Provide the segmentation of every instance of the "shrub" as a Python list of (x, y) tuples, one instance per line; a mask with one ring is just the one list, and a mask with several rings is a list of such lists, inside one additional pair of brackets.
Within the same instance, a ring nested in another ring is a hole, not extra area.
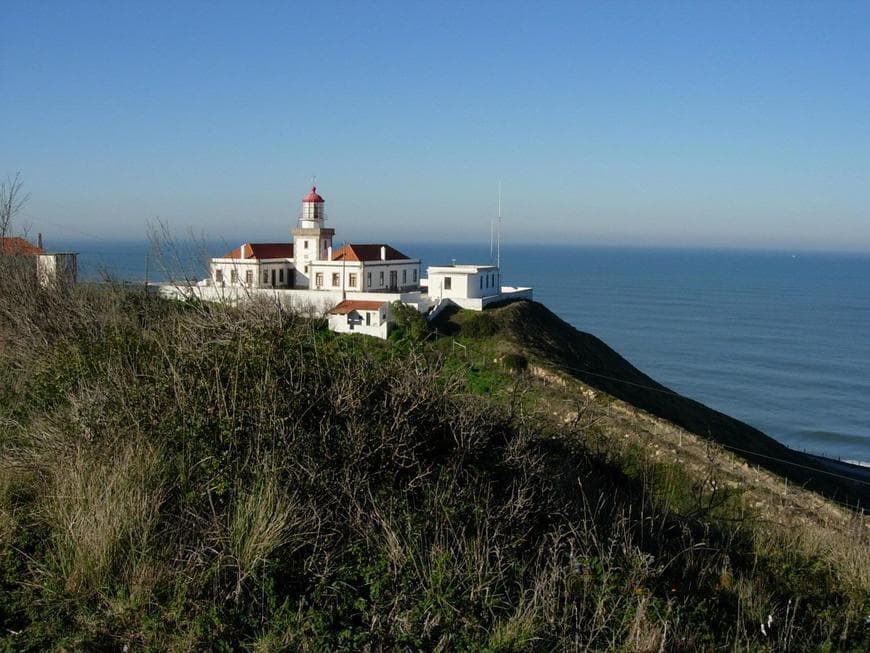
[(415, 342), (423, 341), (429, 333), (429, 326), (426, 317), (412, 306), (406, 305), (400, 301), (392, 302), (390, 307), (393, 319), (391, 338), (396, 339), (407, 338)]
[(485, 338), (495, 335), (499, 330), (498, 324), (491, 314), (485, 311), (477, 312), (470, 316), (463, 322), (460, 333), (463, 336), (474, 338)]

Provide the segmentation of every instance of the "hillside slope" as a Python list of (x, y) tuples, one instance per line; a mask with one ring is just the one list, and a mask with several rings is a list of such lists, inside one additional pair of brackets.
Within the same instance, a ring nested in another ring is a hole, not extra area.
[[(311, 321), (254, 302), (241, 310), (207, 304), (167, 302), (126, 288), (76, 288), (63, 293), (37, 288), (29, 276), (18, 289), (0, 288), (0, 651), (362, 651), (401, 650), (535, 651), (868, 650), (870, 565), (864, 521), (840, 522), (837, 537), (796, 538), (794, 525), (737, 503), (746, 496), (684, 475), (682, 466), (667, 468), (596, 443), (600, 428), (588, 420), (567, 421), (552, 407), (578, 393), (579, 380), (552, 388), (529, 375), (499, 371), (491, 358), (479, 363), (451, 350), (451, 341), (336, 336)], [(673, 428), (607, 400), (616, 435), (674, 441)]]
[[(710, 408), (699, 402), (674, 392), (642, 372), (596, 336), (578, 330), (538, 302), (518, 301), (489, 311), (499, 330), (498, 337), (513, 344), (515, 348), (539, 363), (567, 374), (597, 389), (725, 447), (753, 463), (775, 472), (793, 482), (813, 489), (844, 503), (870, 505), (870, 484), (831, 475), (831, 469), (817, 458), (790, 449), (750, 425)], [(438, 326), (443, 333), (455, 333), (461, 328), (456, 319), (456, 311), (445, 312), (439, 318)]]

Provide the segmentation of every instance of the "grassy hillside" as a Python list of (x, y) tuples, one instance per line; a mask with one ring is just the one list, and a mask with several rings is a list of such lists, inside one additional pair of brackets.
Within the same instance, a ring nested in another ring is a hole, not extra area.
[(578, 413), (569, 423), (540, 409), (560, 393), (520, 372), (523, 366), (472, 362), (451, 344), (335, 336), (312, 323), (256, 304), (245, 310), (167, 302), (118, 289), (80, 287), (69, 293), (42, 291), (23, 280), (0, 290), (0, 650), (59, 650), (441, 650), (863, 650), (867, 645), (867, 576), (774, 538), (759, 539), (755, 514), (733, 513), (715, 490), (680, 479), (687, 502), (664, 501), (658, 468), (641, 457), (602, 449), (598, 427)]
[(848, 505), (870, 505), (870, 485), (832, 476), (817, 459), (786, 447), (755, 428), (672, 391), (637, 369), (605, 343), (593, 335), (578, 331), (539, 303), (520, 301), (478, 315), (455, 310), (442, 312), (436, 325), (442, 333), (456, 335), (467, 334), (480, 340), (491, 338), (499, 343), (501, 350), (519, 352), (530, 360), (577, 379), (592, 387), (738, 453), (743, 458), (777, 473), (800, 485), (811, 488)]

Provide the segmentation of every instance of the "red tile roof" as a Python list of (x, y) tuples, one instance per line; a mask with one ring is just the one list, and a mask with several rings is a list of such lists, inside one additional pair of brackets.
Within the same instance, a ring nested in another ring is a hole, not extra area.
[(381, 301), (359, 300), (344, 300), (331, 310), (328, 312), (332, 314), (344, 315), (355, 310), (364, 310), (371, 311), (378, 310), (387, 302)]
[(2, 237), (0, 240), (0, 250), (3, 254), (10, 255), (32, 255), (45, 254), (45, 250), (31, 243), (25, 239), (20, 237)]
[[(222, 258), (241, 259), (268, 259), (293, 258), (293, 243), (245, 243), (227, 254)], [(242, 256), (242, 248), (245, 248), (245, 257)]]
[(376, 261), (381, 260), (381, 247), (385, 248), (385, 260), (410, 260), (409, 257), (388, 245), (382, 244), (346, 244), (333, 253), (333, 260), (360, 261)]
[(316, 192), (316, 186), (313, 186), (310, 193), (303, 198), (303, 202), (323, 203), (324, 199)]

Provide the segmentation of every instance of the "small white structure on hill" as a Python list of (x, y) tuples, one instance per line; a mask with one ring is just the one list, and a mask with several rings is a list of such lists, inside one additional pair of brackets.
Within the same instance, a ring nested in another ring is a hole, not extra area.
[(474, 299), (479, 299), (500, 294), (500, 270), (494, 265), (455, 264), (448, 266), (429, 266), (428, 271), (428, 293), (431, 298), (447, 298), (455, 300)]
[(516, 299), (532, 299), (532, 288), (501, 286), (501, 273), (498, 267), (494, 265), (454, 264), (447, 266), (430, 266), (427, 271), (428, 277), (421, 282), (427, 289), (427, 295), (435, 304), (436, 310), (440, 311), (444, 305), (452, 303), (464, 308), (478, 311), (491, 304)]
[(344, 300), (328, 312), (328, 318), (330, 329), (340, 333), (361, 333), (381, 338), (387, 338), (390, 315), (389, 303), (384, 301)]

